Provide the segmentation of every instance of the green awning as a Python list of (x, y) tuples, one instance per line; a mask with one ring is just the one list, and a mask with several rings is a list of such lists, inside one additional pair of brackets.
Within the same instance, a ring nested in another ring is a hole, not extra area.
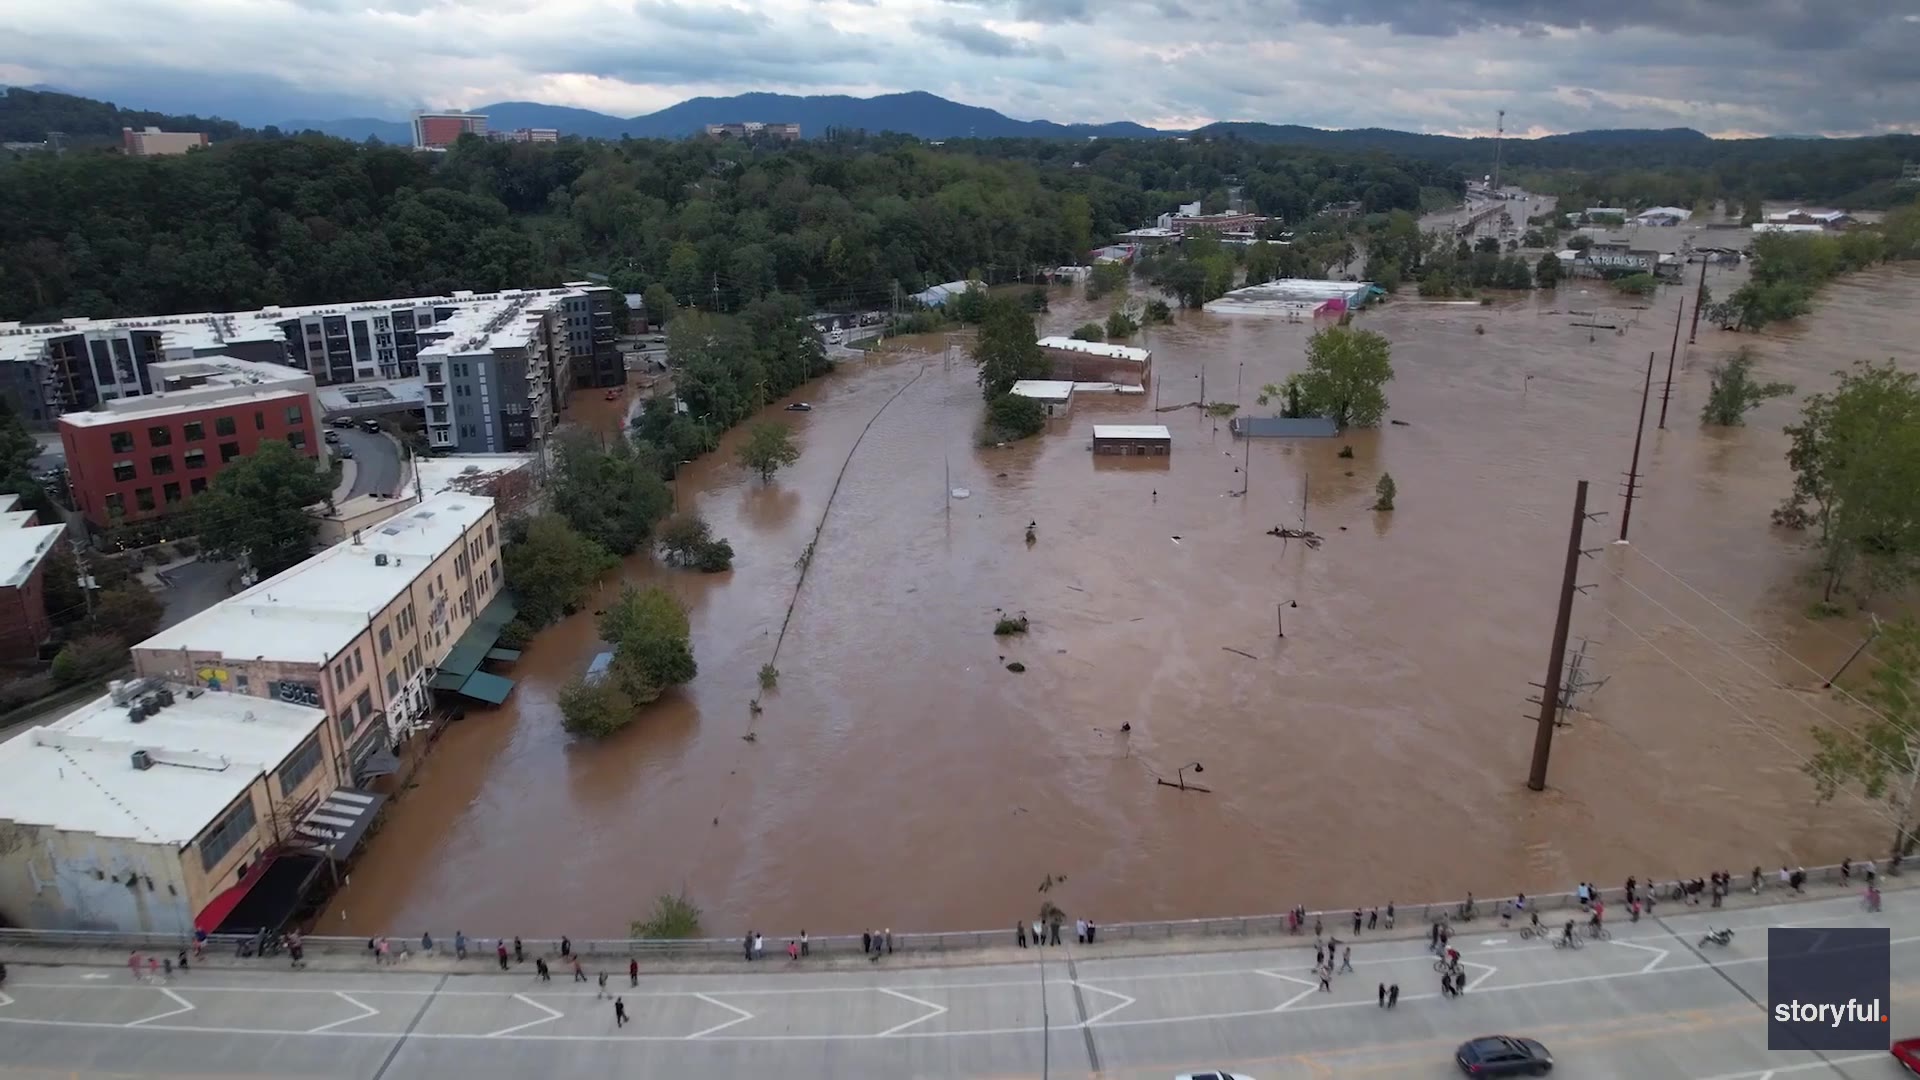
[(496, 705), (503, 703), (514, 688), (514, 684), (511, 680), (484, 672), (473, 674), (461, 687), (459, 692), (464, 696)]
[(517, 661), (522, 655), (520, 650), (501, 648), (494, 648), (486, 652), (485, 660), (508, 662)]
[(466, 681), (469, 675), (443, 669), (435, 674), (429, 685), (434, 690), (458, 691)]
[(478, 615), (446, 658), (439, 666), (441, 673), (454, 672), (463, 677), (473, 674), (487, 657), (505, 626), (517, 616), (517, 609), (509, 596), (501, 595)]

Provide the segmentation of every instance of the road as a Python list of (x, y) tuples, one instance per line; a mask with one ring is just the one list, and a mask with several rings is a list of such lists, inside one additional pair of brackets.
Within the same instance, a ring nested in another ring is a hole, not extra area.
[(400, 482), (401, 472), (400, 448), (394, 440), (384, 433), (370, 433), (357, 429), (330, 429), (338, 432), (343, 444), (352, 447), (357, 468), (349, 498), (373, 493), (392, 494)]
[[(1765, 925), (1892, 927), (1894, 1037), (1913, 1032), (1901, 1005), (1920, 983), (1920, 895), (1890, 892), (1886, 915), (1867, 915), (1849, 894), (1786, 906), (1721, 911), (1665, 905), (1660, 915), (1574, 953), (1523, 941), (1495, 926), (1456, 937), (1471, 976), (1464, 998), (1443, 1000), (1422, 941), (1359, 939), (1351, 973), (1322, 994), (1308, 974), (1314, 957), (1306, 948), (1102, 958), (1097, 947), (1028, 950), (1020, 963), (895, 970), (847, 958), (848, 970), (795, 972), (783, 956), (733, 974), (647, 976), (631, 988), (622, 969), (611, 979), (633, 1020), (621, 1029), (593, 984), (496, 972), (490, 956), (476, 955), (450, 973), (424, 970), (288, 970), (203, 967), (164, 986), (141, 985), (122, 968), (16, 966), (0, 1000), (0, 1078), (137, 1076), (520, 1077), (557, 1074), (814, 1078), (931, 1076), (1160, 1078), (1191, 1068), (1222, 1068), (1264, 1079), (1451, 1076), (1450, 1049), (1465, 1037), (1491, 1032), (1528, 1033), (1555, 1051), (1557, 1076), (1727, 1080), (1895, 1076), (1885, 1053), (1776, 1053), (1765, 1050)], [(1733, 945), (1703, 955), (1694, 945), (1708, 920), (1738, 929)], [(1378, 1009), (1375, 986), (1385, 980), (1403, 987), (1398, 1009)]]

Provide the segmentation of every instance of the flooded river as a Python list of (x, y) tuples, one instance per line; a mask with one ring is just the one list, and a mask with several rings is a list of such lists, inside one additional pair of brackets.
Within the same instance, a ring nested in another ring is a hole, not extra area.
[[(1234, 914), (1550, 887), (1879, 854), (1890, 832), (1879, 811), (1849, 797), (1818, 807), (1800, 770), (1811, 725), (1844, 710), (1812, 687), (1858, 643), (1855, 620), (1807, 621), (1809, 553), (1766, 519), (1790, 484), (1782, 453), (1795, 401), (1770, 401), (1737, 430), (1703, 431), (1697, 421), (1712, 358), (1744, 343), (1760, 348), (1760, 375), (1823, 390), (1844, 363), (1900, 353), (1920, 304), (1920, 273), (1885, 269), (1828, 287), (1814, 315), (1779, 335), (1732, 335), (1706, 328), (1682, 358), (1665, 432), (1654, 427), (1679, 288), (1636, 312), (1592, 282), (1487, 308), (1395, 301), (1359, 319), (1394, 342), (1393, 426), (1322, 441), (1242, 443), (1193, 409), (1154, 415), (1153, 397), (1082, 399), (1043, 436), (995, 450), (973, 444), (980, 403), (972, 366), (939, 350), (851, 365), (801, 393), (815, 410), (791, 415), (804, 457), (765, 486), (733, 463), (734, 442), (680, 473), (680, 491), (738, 551), (735, 571), (710, 578), (629, 559), (619, 580), (665, 583), (689, 605), (700, 676), (613, 740), (578, 744), (560, 729), (554, 696), (601, 649), (588, 614), (543, 633), (514, 668), (515, 695), (449, 729), (322, 923), (329, 932), (620, 935), (658, 893), (686, 891), (713, 933), (988, 928), (1034, 912), (1042, 879), (1065, 876), (1055, 901), (1099, 921)], [(1151, 338), (1161, 405), (1207, 397), (1252, 406), (1257, 387), (1299, 369), (1310, 324), (1186, 312)], [(1525, 790), (1537, 680), (1542, 680), (1576, 479), (1593, 481), (1588, 560), (1573, 625), (1591, 676), (1606, 678), (1556, 740), (1548, 792)], [(1155, 422), (1173, 430), (1171, 459), (1118, 461), (1088, 453), (1092, 424)], [(1614, 547), (1646, 356), (1659, 352), (1631, 547)], [(750, 714), (808, 543), (862, 429), (798, 599), (761, 716)], [(1042, 328), (1061, 333), (1105, 311), (1061, 293)], [(1326, 539), (1318, 551), (1264, 534), (1303, 519)], [(1197, 761), (1210, 795), (1156, 785)], [(1368, 509), (1383, 469), (1398, 481), (1398, 510)], [(577, 401), (575, 421), (609, 423), (623, 403)], [(1026, 637), (994, 638), (999, 611), (1027, 613)], [(1590, 310), (1625, 333), (1572, 327), (1567, 310)]]

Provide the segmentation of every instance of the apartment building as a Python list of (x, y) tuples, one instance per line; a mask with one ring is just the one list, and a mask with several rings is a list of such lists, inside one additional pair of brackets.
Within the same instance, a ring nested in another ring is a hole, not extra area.
[(487, 133), (487, 115), (454, 110), (445, 112), (415, 112), (412, 116), (413, 147), (417, 150), (444, 151), (456, 144), (463, 134), (472, 134), (485, 137)]
[(424, 727), (435, 688), (499, 702), (513, 684), (477, 669), (513, 611), (502, 595), (499, 526), (492, 499), (460, 492), (437, 495), (132, 647), (132, 660), (138, 674), (221, 692), (318, 708), (330, 718), (340, 758), (330, 764), (342, 775), (360, 779), (380, 772), (381, 752)]
[[(612, 324), (613, 290), (590, 282), (572, 282), (558, 288), (480, 293), (457, 291), (447, 295), (293, 307), (269, 307), (250, 311), (104, 319), (76, 318), (41, 324), (0, 323), (0, 392), (28, 423), (45, 429), (64, 413), (94, 409), (102, 402), (153, 393), (152, 363), (219, 356), (296, 368), (311, 375), (318, 387), (420, 378), (418, 356), (426, 332), (458, 315), (486, 311), (480, 322), (527, 297), (557, 300), (570, 371), (583, 373), (581, 385), (618, 385), (609, 379), (622, 368)], [(554, 385), (563, 389), (573, 384), (565, 378)]]
[(167, 132), (151, 125), (140, 129), (122, 127), (123, 152), (131, 156), (151, 156), (184, 154), (192, 150), (210, 146), (208, 134), (199, 132)]
[(560, 136), (558, 129), (548, 128), (519, 128), (508, 131), (489, 131), (486, 136), (492, 141), (529, 143), (558, 143)]
[(430, 446), (462, 453), (537, 452), (556, 422), (555, 411), (564, 405), (567, 389), (573, 384), (572, 357), (564, 298), (556, 296), (522, 296), (499, 308), (474, 308), (436, 325), (420, 356), (426, 391), (426, 423)]
[(34, 511), (20, 509), (18, 494), (0, 494), (0, 659), (33, 658), (50, 634), (51, 619), (45, 603), (44, 577), (47, 558), (53, 553), (65, 533), (65, 524), (40, 525)]
[(336, 733), (321, 710), (308, 706), (136, 679), (52, 722), (0, 744), (0, 829), (12, 842), (0, 846), (0, 923), (34, 929), (170, 933), (185, 939), (197, 923), (214, 931), (256, 888), (301, 867), (348, 855), (383, 797), (356, 790), (336, 765), (341, 756)]
[(326, 454), (319, 427), (320, 408), (314, 378), (289, 368), (219, 356), (203, 359), (152, 363), (143, 373), (155, 387), (149, 395), (103, 401), (92, 411), (63, 414), (58, 422), (75, 506), (91, 527), (102, 530), (175, 512), (206, 490), (214, 476), (267, 441), (283, 441), (311, 459)]

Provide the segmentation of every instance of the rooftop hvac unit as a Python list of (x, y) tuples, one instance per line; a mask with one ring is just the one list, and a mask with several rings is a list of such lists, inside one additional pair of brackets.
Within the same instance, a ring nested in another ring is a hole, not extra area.
[(144, 708), (137, 703), (129, 707), (128, 712), (129, 723), (138, 724), (143, 723), (146, 716)]
[(151, 754), (145, 750), (134, 750), (131, 755), (132, 766), (137, 770), (144, 771), (152, 768), (154, 764)]
[(376, 566), (386, 566), (390, 562), (387, 553), (376, 553), (374, 561)]

